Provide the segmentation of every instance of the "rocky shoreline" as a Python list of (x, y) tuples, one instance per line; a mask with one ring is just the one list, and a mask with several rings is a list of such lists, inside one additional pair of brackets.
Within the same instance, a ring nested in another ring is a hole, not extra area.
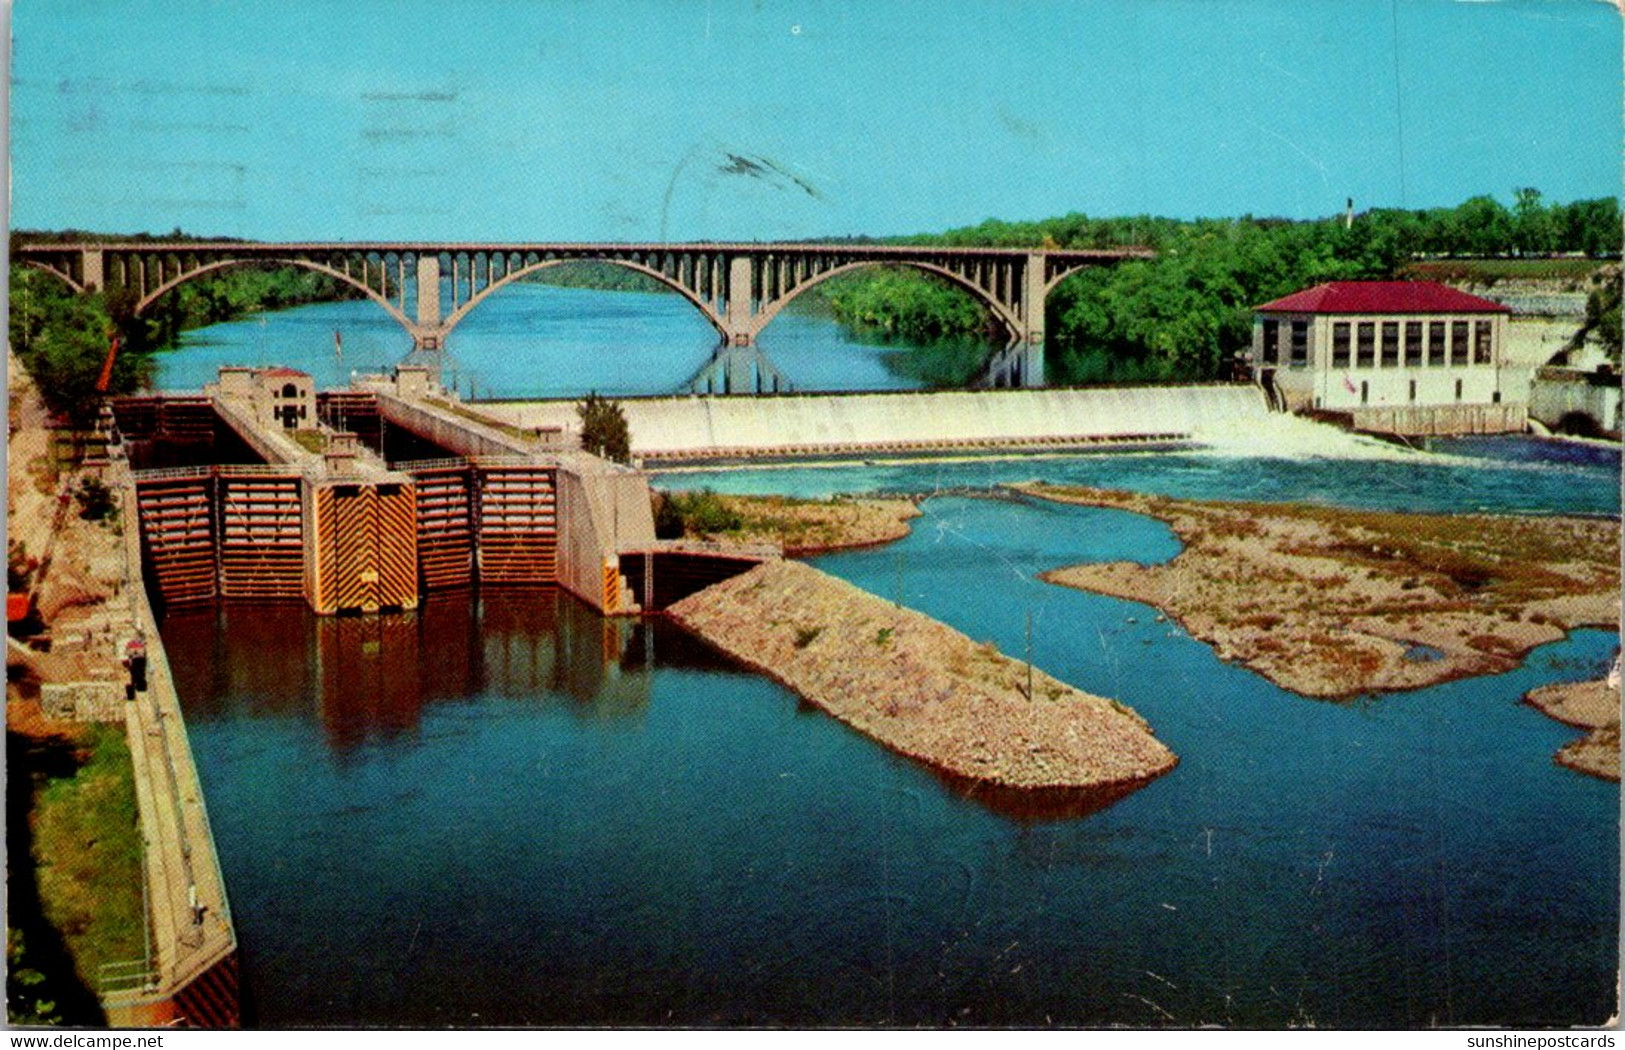
[(682, 600), (667, 610), (671, 617), (716, 648), (771, 677), (815, 705), (892, 750), (925, 763), (962, 785), (1031, 792), (1136, 786), (1172, 769), (1178, 760), (1134, 711), (1116, 702), (1082, 692), (918, 612), (903, 608), (808, 566), (793, 562), (771, 562)]
[(1424, 687), (1456, 678), (1497, 673), (1516, 667), (1527, 652), (1580, 626), (1613, 626), (1619, 619), (1618, 523), (1584, 518), (1389, 513), (1316, 506), (1186, 500), (1114, 491), (1029, 484), (1011, 487), (1037, 498), (1140, 512), (1170, 524), (1185, 548), (1167, 565), (1085, 564), (1044, 573), (1046, 581), (1151, 604), (1177, 620), (1188, 633), (1281, 686), (1308, 697), (1337, 698)]
[(1538, 688), (1525, 695), (1524, 701), (1554, 720), (1579, 729), (1588, 730), (1587, 735), (1566, 745), (1555, 754), (1554, 761), (1570, 769), (1616, 783), (1620, 781), (1620, 693), (1617, 683), (1605, 678), (1591, 681), (1572, 683), (1556, 683)]

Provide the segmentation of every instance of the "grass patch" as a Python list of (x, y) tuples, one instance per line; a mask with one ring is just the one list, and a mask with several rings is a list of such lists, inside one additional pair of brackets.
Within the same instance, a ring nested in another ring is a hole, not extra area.
[(508, 436), (527, 441), (534, 440), (535, 434), (515, 425), (498, 420), (484, 414), (472, 410), (463, 405), (435, 398), (424, 398), (426, 402), (441, 409), (498, 431)]
[(306, 451), (319, 454), (325, 451), (327, 444), (327, 436), (320, 431), (313, 429), (301, 429), (293, 432), (292, 439)]
[(142, 957), (146, 930), (142, 900), (141, 845), (131, 757), (121, 726), (91, 725), (83, 727), (74, 756), (79, 764), (70, 775), (43, 776), (38, 780), (31, 825), (39, 894), (44, 916), (60, 933), (84, 983), (94, 989), (102, 964)]

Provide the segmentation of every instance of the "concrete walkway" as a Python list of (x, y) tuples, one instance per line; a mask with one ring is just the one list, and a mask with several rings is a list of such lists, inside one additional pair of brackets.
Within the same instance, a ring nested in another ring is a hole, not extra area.
[[(141, 827), (153, 949), (148, 981), (141, 987), (107, 997), (105, 1004), (113, 1024), (218, 1024), (221, 1016), (192, 1017), (180, 1000), (194, 981), (234, 956), (236, 944), (225, 887), (178, 698), (158, 628), (141, 584), (139, 540), (134, 513), (127, 513), (125, 539), (128, 568), (124, 592), (130, 599), (133, 632), (145, 637), (148, 659), (148, 688), (125, 706), (126, 728), (132, 759)], [(235, 1025), (237, 1012), (235, 972), (230, 977), (229, 1021)]]

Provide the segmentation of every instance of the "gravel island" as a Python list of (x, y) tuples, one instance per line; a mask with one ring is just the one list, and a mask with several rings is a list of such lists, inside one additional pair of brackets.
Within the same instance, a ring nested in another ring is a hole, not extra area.
[(764, 673), (862, 733), (953, 778), (1005, 789), (1086, 789), (1138, 784), (1172, 769), (1178, 760), (1134, 711), (1114, 701), (1085, 693), (1027, 666), (918, 612), (903, 608), (817, 570), (796, 562), (771, 562), (677, 602), (667, 612), (683, 626), (727, 654)]
[(1036, 498), (1139, 512), (1170, 524), (1185, 548), (1168, 564), (1150, 566), (1123, 562), (1072, 566), (1043, 574), (1047, 581), (1150, 604), (1177, 619), (1190, 634), (1284, 688), (1311, 697), (1337, 698), (1430, 686), (1450, 679), (1509, 671), (1536, 645), (1558, 640), (1573, 626), (1613, 626), (1619, 619), (1619, 525), (1614, 521), (1583, 518), (1413, 514), (1303, 505), (1188, 500), (1107, 490), (1026, 484), (1011, 487)]

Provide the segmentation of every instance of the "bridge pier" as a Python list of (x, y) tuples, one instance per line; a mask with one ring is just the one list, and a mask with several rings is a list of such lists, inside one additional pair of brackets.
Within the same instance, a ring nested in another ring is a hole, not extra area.
[(741, 346), (725, 345), (717, 349), (710, 360), (688, 383), (689, 390), (697, 394), (784, 393), (793, 389), (792, 385), (771, 359), (754, 345)]
[(1032, 343), (1023, 340), (1014, 342), (991, 357), (978, 385), (998, 389), (1029, 388), (1043, 387), (1045, 383), (1044, 347), (1042, 341)]
[(438, 384), (443, 383), (445, 344), (450, 330), (442, 326), (418, 324), (410, 329), (413, 340), (413, 347), (401, 364), (427, 368), (431, 382)]
[(103, 289), (105, 285), (104, 258), (102, 251), (91, 249), (84, 252), (82, 256), (82, 285), (86, 292), (94, 293)]

